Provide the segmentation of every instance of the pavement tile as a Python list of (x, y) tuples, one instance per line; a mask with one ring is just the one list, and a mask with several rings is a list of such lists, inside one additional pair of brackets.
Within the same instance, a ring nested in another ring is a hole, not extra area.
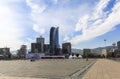
[(106, 59), (98, 59), (97, 61), (90, 69), (84, 76), (83, 79), (120, 79), (120, 62), (118, 62)]

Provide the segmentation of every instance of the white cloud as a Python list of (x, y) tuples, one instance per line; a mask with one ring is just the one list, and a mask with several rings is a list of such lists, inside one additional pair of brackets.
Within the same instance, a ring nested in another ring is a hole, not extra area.
[(70, 40), (70, 37), (67, 35), (66, 35), (63, 40), (66, 41)]
[(57, 4), (58, 2), (58, 0), (53, 0), (54, 4)]
[(108, 15), (104, 12), (103, 11), (103, 10), (106, 6), (108, 4), (109, 0), (101, 0), (95, 8), (93, 12), (93, 13), (87, 15), (87, 18), (86, 15), (81, 18), (80, 19), (76, 25), (76, 31), (81, 31), (82, 29), (82, 35), (78, 35), (74, 37), (74, 38), (70, 40), (72, 43), (72, 44), (76, 44), (83, 41), (87, 40), (92, 39), (99, 36), (104, 34), (112, 30), (116, 25), (120, 24), (120, 2), (116, 2), (116, 3), (112, 9), (112, 12)]
[[(31, 42), (35, 42), (34, 41), (33, 39), (35, 38), (32, 38), (31, 31), (34, 31), (32, 30), (31, 29), (30, 24), (32, 24), (32, 21), (30, 19), (29, 13), (28, 15), (29, 10), (25, 4), (22, 4), (26, 1), (24, 0), (1, 0), (0, 3), (0, 48), (2, 47), (6, 47), (6, 46), (11, 48), (11, 50), (15, 50), (19, 49), (22, 44), (26, 44), (28, 47), (29, 49), (30, 47)], [(31, 8), (35, 10), (32, 12), (36, 13), (37, 12), (35, 11), (40, 12), (43, 10), (38, 8), (41, 6), (35, 6), (34, 4), (30, 3), (29, 5), (34, 5), (34, 6)], [(42, 30), (42, 34), (44, 31), (45, 30)], [(37, 27), (34, 28), (37, 29)], [(31, 37), (29, 37), (30, 35)]]
[(87, 23), (86, 25), (87, 21), (88, 23), (89, 15), (85, 15), (84, 17), (80, 18), (78, 23), (76, 25), (75, 31), (79, 31), (83, 30), (87, 28)]
[(104, 18), (105, 14), (104, 14), (103, 10), (108, 4), (110, 0), (100, 0), (100, 1), (94, 9), (93, 14), (94, 15), (90, 18), (94, 20), (101, 18)]
[[(41, 2), (39, 5), (39, 0), (33, 1), (35, 0), (26, 0), (27, 5), (31, 8), (31, 15), (35, 23), (34, 23), (32, 28), (33, 28), (34, 31), (40, 34), (44, 34), (45, 33), (45, 29), (44, 28), (39, 26), (39, 23), (36, 22), (36, 20), (42, 12), (46, 9), (46, 5), (43, 3)], [(40, 1), (41, 1), (42, 0), (40, 0)]]
[[(60, 36), (60, 41), (64, 41), (66, 40), (62, 38), (66, 38), (66, 36), (67, 34), (70, 38), (73, 35), (74, 31), (73, 29), (76, 27), (74, 27), (77, 21), (78, 17), (82, 16), (85, 13), (89, 11), (89, 7), (87, 4), (83, 4), (78, 6), (73, 9), (70, 4), (69, 8), (70, 7), (69, 9), (67, 5), (67, 8), (66, 8), (62, 6), (59, 6), (70, 2), (72, 1), (68, 0), (64, 1), (52, 0), (53, 1), (49, 0), (54, 3), (49, 4), (46, 4), (40, 0), (38, 0), (42, 2), (38, 2), (41, 4), (36, 3), (37, 0), (36, 1), (34, 0), (26, 0), (27, 5), (31, 8), (31, 15), (33, 20), (34, 20), (33, 29), (35, 31), (40, 34), (41, 34), (42, 31), (43, 37), (45, 33), (46, 34), (45, 32), (49, 32), (50, 28), (50, 27), (55, 26), (59, 26)], [(36, 10), (31, 7), (35, 6), (33, 5), (42, 6), (38, 8), (42, 11), (41, 12), (37, 11), (39, 10), (33, 11)], [(88, 9), (88, 10), (84, 11), (84, 9)], [(42, 7), (45, 7), (43, 10)], [(37, 24), (37, 26), (34, 26), (35, 25)], [(31, 4), (32, 2), (32, 6)]]
[(7, 2), (4, 2), (0, 1), (1, 5), (0, 3), (0, 47), (6, 47), (6, 46), (11, 48), (11, 50), (14, 50), (19, 48), (21, 44), (24, 44), (23, 41), (19, 40), (22, 35), (23, 35), (23, 31), (21, 27), (19, 25), (15, 19), (16, 15), (11, 9), (8, 4), (7, 6), (6, 3)]
[(33, 29), (37, 32), (41, 34), (44, 34), (45, 33), (45, 29), (44, 28), (40, 28), (37, 24), (34, 24), (33, 27)]
[[(26, 0), (27, 5), (31, 7), (32, 11), (32, 13), (38, 14), (43, 12), (46, 8), (46, 5), (42, 4), (43, 5), (39, 5), (39, 3), (35, 3), (35, 1), (31, 0)], [(39, 0), (35, 0), (37, 1)]]

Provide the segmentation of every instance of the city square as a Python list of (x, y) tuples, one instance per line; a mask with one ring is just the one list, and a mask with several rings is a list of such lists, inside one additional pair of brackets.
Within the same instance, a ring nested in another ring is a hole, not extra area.
[[(33, 62), (32, 62), (29, 60), (20, 60), (4, 61), (0, 61), (0, 79), (120, 79), (120, 68), (119, 70), (120, 64), (120, 60), (118, 59), (113, 60), (107, 59), (88, 59), (88, 61), (85, 60), (87, 59), (49, 59), (46, 59), (42, 60), (37, 60)], [(90, 65), (89, 67), (85, 68), (85, 67), (89, 65)]]
[(96, 60), (94, 59), (89, 59), (89, 61), (86, 61), (86, 59), (46, 59), (42, 60), (37, 60), (33, 62), (32, 62), (29, 60), (20, 60), (4, 61), (0, 61), (0, 76), (3, 77), (18, 77), (23, 78), (21, 77), (30, 78), (48, 78), (46, 79), (52, 78), (50, 79), (55, 78), (62, 78), (60, 79), (68, 77), (70, 78), (70, 76), (71, 76), (78, 71), (83, 70), (81, 69), (85, 69), (83, 68), (87, 66), (87, 65), (95, 63)]
[(0, 0), (0, 79), (120, 79), (120, 38), (119, 33), (120, 35), (120, 0)]

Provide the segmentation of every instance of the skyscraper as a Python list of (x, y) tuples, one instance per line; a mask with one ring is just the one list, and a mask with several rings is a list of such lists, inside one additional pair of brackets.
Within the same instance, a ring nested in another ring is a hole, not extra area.
[(44, 39), (41, 35), (40, 38), (37, 38), (36, 41), (39, 45), (40, 43), (40, 52), (42, 52), (43, 54), (44, 50)]
[(36, 38), (36, 43), (31, 43), (31, 52), (34, 53), (44, 53), (44, 38), (42, 36), (38, 38)]
[(59, 47), (60, 49), (59, 42), (59, 27), (55, 28), (57, 27), (51, 27), (50, 32), (50, 55), (59, 55)]
[(117, 44), (118, 50), (120, 50), (120, 41), (118, 41)]

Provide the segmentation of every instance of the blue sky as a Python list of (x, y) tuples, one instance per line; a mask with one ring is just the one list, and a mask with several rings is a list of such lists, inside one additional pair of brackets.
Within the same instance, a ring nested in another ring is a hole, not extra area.
[(119, 33), (120, 35), (120, 1), (118, 0), (1, 0), (0, 3), (0, 47), (6, 47), (6, 46), (11, 48), (11, 50), (15, 50), (19, 48), (21, 44), (26, 44), (30, 49), (30, 44), (31, 42), (35, 42), (36, 37), (39, 37), (41, 34), (45, 39), (45, 43), (49, 43), (49, 35), (50, 27), (55, 26), (55, 27), (59, 26), (59, 31), (60, 45), (64, 42), (71, 42), (73, 48), (81, 48), (79, 49), (88, 48), (93, 48), (100, 47), (104, 46), (104, 41), (102, 40), (106, 39), (107, 41), (107, 45), (112, 45), (113, 42), (116, 42), (120, 40)]

